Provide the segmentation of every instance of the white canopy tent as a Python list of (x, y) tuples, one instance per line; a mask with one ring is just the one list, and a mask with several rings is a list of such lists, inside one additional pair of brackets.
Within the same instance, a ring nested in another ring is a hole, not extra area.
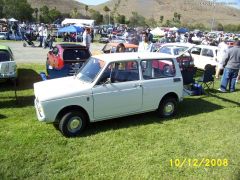
[(178, 31), (178, 28), (174, 27), (173, 27), (168, 30), (172, 31)]
[(154, 35), (155, 36), (164, 36), (165, 34), (165, 32), (158, 27), (154, 29), (153, 29), (150, 33)]
[(75, 19), (67, 18), (65, 19), (61, 22), (61, 24), (62, 26), (67, 25), (79, 25), (81, 27), (80, 25), (94, 27), (94, 21), (96, 20), (84, 19)]
[(10, 18), (9, 20), (8, 18), (8, 21), (12, 22), (16, 22), (19, 21), (14, 18)]

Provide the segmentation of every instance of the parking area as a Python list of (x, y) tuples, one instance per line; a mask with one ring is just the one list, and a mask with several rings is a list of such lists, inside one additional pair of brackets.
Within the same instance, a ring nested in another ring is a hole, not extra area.
[[(9, 46), (11, 49), (14, 55), (15, 59), (17, 63), (36, 63), (45, 64), (46, 62), (47, 53), (49, 50), (49, 48), (44, 49), (44, 48), (37, 47), (38, 45), (39, 42), (34, 42), (36, 46), (36, 47), (26, 46), (28, 47), (23, 47), (23, 41), (2, 41), (0, 44)], [(94, 43), (92, 43), (90, 48), (91, 52), (97, 51), (102, 49), (101, 48), (105, 45), (104, 44)], [(53, 45), (56, 44), (55, 42)]]

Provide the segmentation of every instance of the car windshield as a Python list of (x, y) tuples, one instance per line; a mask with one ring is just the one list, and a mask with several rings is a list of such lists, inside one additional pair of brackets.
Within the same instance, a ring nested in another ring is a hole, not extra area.
[(105, 61), (95, 58), (91, 57), (87, 62), (81, 69), (77, 76), (79, 79), (85, 82), (89, 82), (89, 83), (93, 82), (96, 77), (102, 69), (104, 67), (105, 63)]
[(0, 62), (9, 61), (10, 61), (10, 56), (8, 52), (3, 50), (0, 50)]

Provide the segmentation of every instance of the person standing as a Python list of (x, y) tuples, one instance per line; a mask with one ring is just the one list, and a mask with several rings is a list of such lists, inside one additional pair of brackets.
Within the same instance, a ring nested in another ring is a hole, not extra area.
[(220, 88), (218, 90), (222, 92), (226, 92), (228, 83), (229, 85), (229, 90), (230, 92), (234, 92), (235, 91), (235, 87), (236, 81), (240, 67), (240, 41), (239, 39), (236, 43), (236, 46), (235, 46), (228, 50), (228, 51), (223, 59), (223, 65), (224, 69), (223, 76), (222, 76)]
[(153, 44), (149, 41), (148, 34), (148, 33), (144, 31), (142, 34), (142, 42), (139, 43), (138, 52), (152, 52), (153, 50)]
[(221, 42), (219, 43), (218, 48), (217, 59), (218, 63), (216, 72), (215, 77), (217, 79), (219, 78), (220, 72), (223, 68), (223, 63), (222, 65), (223, 61), (223, 58), (227, 52), (228, 50), (228, 46), (224, 40), (222, 39), (220, 39)]
[(91, 38), (90, 32), (90, 28), (86, 27), (84, 32), (83, 35), (83, 44), (89, 49), (90, 48)]
[(43, 43), (44, 47), (42, 48), (46, 48), (47, 40), (48, 34), (47, 25), (45, 25), (43, 29)]
[(43, 41), (43, 35), (44, 27), (42, 22), (40, 26), (38, 29), (39, 36), (40, 40), (39, 38), (40, 44), (38, 47), (42, 47)]

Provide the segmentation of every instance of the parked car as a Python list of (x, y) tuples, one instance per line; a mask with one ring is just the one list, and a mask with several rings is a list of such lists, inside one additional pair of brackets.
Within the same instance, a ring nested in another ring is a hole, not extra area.
[(61, 77), (74, 75), (80, 68), (83, 64), (91, 55), (89, 49), (84, 46), (77, 44), (68, 44), (64, 43), (66, 44), (58, 44), (50, 51), (49, 51), (47, 55), (46, 68), (47, 73), (50, 78), (57, 78)]
[[(89, 122), (95, 122), (125, 116), (152, 111), (156, 110), (161, 117), (169, 117), (175, 115), (177, 108), (177, 103), (183, 99), (183, 82), (181, 73), (175, 57), (171, 55), (158, 53), (150, 53), (119, 53), (103, 54), (90, 57), (86, 64), (80, 69), (79, 73), (75, 76), (60, 78), (47, 81), (38, 82), (34, 84), (35, 102), (36, 113), (39, 121), (50, 123), (54, 123), (54, 126), (58, 128), (64, 136), (70, 137), (75, 136), (81, 133)], [(166, 71), (163, 68), (165, 63), (171, 67)]]
[(194, 65), (199, 69), (204, 70), (205, 66), (208, 64), (210, 64), (214, 66), (217, 66), (218, 62), (217, 61), (217, 51), (218, 47), (214, 46), (206, 45), (197, 45), (191, 49), (191, 53), (194, 59)]
[(178, 56), (177, 59), (177, 63), (178, 61), (181, 70), (186, 69), (192, 69), (194, 66), (194, 60), (190, 52), (189, 51), (191, 48), (195, 46), (195, 44), (187, 43), (165, 43), (167, 44), (162, 44), (158, 50), (157, 48), (157, 52), (174, 55), (174, 56)]
[(125, 48), (124, 52), (137, 52), (138, 48), (138, 45), (126, 43), (118, 43), (114, 42), (116, 43), (110, 42), (112, 43), (108, 43), (103, 47), (102, 52), (105, 53), (116, 53), (118, 51), (117, 48), (119, 45), (123, 45), (125, 47), (124, 50)]
[(11, 80), (16, 80), (17, 78), (17, 66), (15, 60), (14, 62), (14, 57), (12, 52), (10, 48), (8, 46), (0, 45), (0, 81), (5, 81), (10, 79)]
[(6, 40), (8, 36), (8, 32), (0, 32), (0, 40)]

